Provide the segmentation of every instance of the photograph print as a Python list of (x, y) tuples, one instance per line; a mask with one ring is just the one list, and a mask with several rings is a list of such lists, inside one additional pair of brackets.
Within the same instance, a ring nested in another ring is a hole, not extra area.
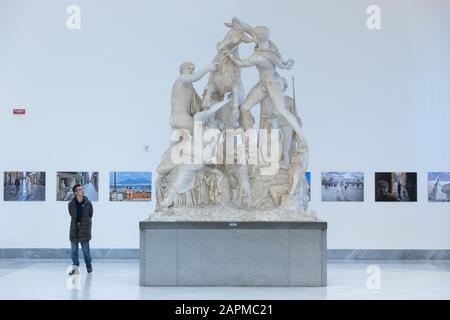
[(151, 182), (152, 176), (151, 172), (110, 172), (110, 182), (109, 195), (110, 201), (151, 201)]
[(4, 172), (4, 201), (45, 201), (45, 193), (46, 181), (45, 172), (40, 172), (30, 171), (20, 172), (14, 171), (16, 172)]
[(364, 174), (361, 172), (323, 172), (321, 185), (322, 193), (322, 201), (336, 201), (359, 202), (364, 201)]
[(375, 172), (375, 201), (380, 202), (417, 202), (417, 173), (413, 172)]
[(57, 172), (57, 201), (70, 201), (74, 196), (72, 189), (75, 184), (79, 184), (83, 187), (85, 195), (89, 200), (94, 201), (98, 201), (98, 180), (99, 176), (98, 172)]
[(307, 185), (307, 192), (308, 200), (311, 201), (311, 172), (305, 172), (305, 176)]
[(450, 172), (428, 172), (428, 198), (429, 202), (450, 202)]

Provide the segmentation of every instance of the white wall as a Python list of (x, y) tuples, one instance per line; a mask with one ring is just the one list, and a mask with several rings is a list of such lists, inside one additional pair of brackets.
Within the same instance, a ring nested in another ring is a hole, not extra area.
[[(329, 222), (329, 248), (450, 248), (450, 208), (448, 203), (427, 203), (426, 171), (450, 171), (450, 2), (445, 0), (360, 1), (234, 0), (209, 1), (205, 0), (136, 1), (114, 0), (29, 1), (19, 0), (0, 0), (0, 171), (47, 171), (47, 202), (0, 202), (0, 247), (66, 247), (68, 243), (68, 217), (65, 203), (56, 201), (56, 171), (89, 170), (100, 172), (100, 201), (95, 204), (93, 247), (132, 248), (138, 246), (138, 221), (147, 217), (153, 210), (154, 203), (109, 203), (108, 198), (108, 172), (114, 170), (154, 170), (168, 142), (170, 90), (181, 62), (191, 59), (200, 67), (209, 63), (215, 53), (215, 45), (227, 32), (222, 23), (236, 16), (253, 25), (264, 24), (272, 29), (272, 37), (285, 57), (297, 60), (293, 72), (284, 72), (283, 76), (295, 75), (297, 96), (304, 122), (304, 130), (311, 146), (312, 206), (321, 218)], [(320, 171), (365, 171), (365, 203), (320, 203)], [(374, 171), (418, 171), (418, 203), (374, 203)], [(371, 4), (380, 5), (382, 12), (382, 30), (370, 32), (366, 27), (366, 7)], [(81, 31), (69, 31), (66, 27), (66, 9), (69, 4), (79, 4), (82, 11)], [(247, 89), (257, 81), (257, 71), (248, 68), (243, 74)], [(12, 107), (25, 106), (28, 115), (19, 118), (12, 115)], [(243, 51), (244, 57), (253, 49), (248, 45)], [(196, 88), (201, 92), (205, 83), (201, 81)], [(146, 144), (150, 145), (150, 152), (143, 151)]]

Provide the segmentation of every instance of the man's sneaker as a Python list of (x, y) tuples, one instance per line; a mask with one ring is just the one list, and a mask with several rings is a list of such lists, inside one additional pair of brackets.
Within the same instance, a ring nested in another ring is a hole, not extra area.
[(92, 270), (92, 265), (88, 265), (90, 266), (87, 266), (87, 272), (90, 273), (91, 273), (93, 269)]
[(80, 274), (79, 267), (75, 265), (73, 265), (72, 269), (69, 273), (69, 277), (70, 276), (77, 274)]

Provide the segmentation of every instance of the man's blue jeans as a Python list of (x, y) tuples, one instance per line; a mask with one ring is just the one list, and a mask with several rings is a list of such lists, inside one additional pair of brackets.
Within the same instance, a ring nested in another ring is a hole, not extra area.
[[(85, 262), (87, 267), (91, 266), (92, 259), (90, 253), (89, 241), (85, 242), (81, 242), (81, 245), (84, 257)], [(71, 256), (73, 264), (74, 265), (79, 266), (79, 262), (78, 249), (79, 247), (77, 242), (71, 242)]]

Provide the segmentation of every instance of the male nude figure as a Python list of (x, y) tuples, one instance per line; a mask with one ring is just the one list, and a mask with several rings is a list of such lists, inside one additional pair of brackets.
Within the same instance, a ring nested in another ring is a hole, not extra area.
[[(285, 120), (278, 115), (269, 96), (267, 96), (259, 103), (261, 104), (260, 117), (261, 117), (260, 124), (260, 129), (266, 129), (270, 131), (274, 126), (280, 130), (281, 136), (281, 153), (280, 167), (288, 167), (290, 161), (289, 157), (293, 135), (293, 129)], [(295, 116), (300, 126), (302, 126), (302, 122), (296, 111), (295, 102), (293, 98), (287, 95), (285, 97), (285, 106), (289, 112)], [(282, 77), (283, 87), (283, 92), (285, 92), (288, 86), (286, 79)], [(304, 145), (306, 142), (303, 136), (302, 138)]]
[[(172, 88), (171, 103), (171, 112), (169, 122), (172, 130), (183, 129), (188, 131), (192, 136), (194, 125), (194, 120), (193, 115), (201, 110), (202, 103), (200, 98), (193, 87), (193, 83), (199, 80), (209, 72), (217, 71), (219, 67), (219, 63), (213, 63), (202, 69), (196, 72), (195, 71), (195, 65), (191, 62), (185, 62), (180, 65), (179, 70), (180, 76), (174, 83)], [(171, 160), (171, 148), (179, 142), (172, 142), (170, 148), (163, 154), (163, 158), (157, 169), (157, 171), (160, 176), (164, 176), (173, 170), (176, 166)]]
[(195, 65), (191, 62), (185, 62), (180, 66), (179, 73), (180, 71), (180, 76), (173, 85), (171, 99), (171, 107), (170, 124), (173, 129), (187, 129), (192, 135), (194, 122), (192, 115), (199, 111), (202, 103), (193, 86), (193, 82), (197, 81), (204, 77), (209, 72), (213, 72), (217, 71), (219, 67), (219, 63), (213, 63), (202, 69), (196, 72), (195, 71)]
[(241, 116), (240, 122), (246, 129), (252, 126), (253, 119), (250, 113), (250, 109), (267, 97), (271, 99), (275, 110), (292, 128), (298, 136), (302, 136), (301, 128), (295, 116), (287, 110), (285, 103), (285, 94), (283, 90), (283, 81), (277, 72), (277, 67), (282, 69), (291, 70), (295, 61), (291, 59), (284, 61), (275, 45), (269, 38), (269, 29), (263, 26), (253, 28), (233, 17), (234, 22), (240, 25), (243, 30), (251, 35), (256, 42), (255, 51), (248, 59), (241, 60), (230, 53), (230, 59), (237, 65), (244, 68), (255, 66), (259, 72), (260, 80), (249, 92), (244, 103), (240, 106)]

